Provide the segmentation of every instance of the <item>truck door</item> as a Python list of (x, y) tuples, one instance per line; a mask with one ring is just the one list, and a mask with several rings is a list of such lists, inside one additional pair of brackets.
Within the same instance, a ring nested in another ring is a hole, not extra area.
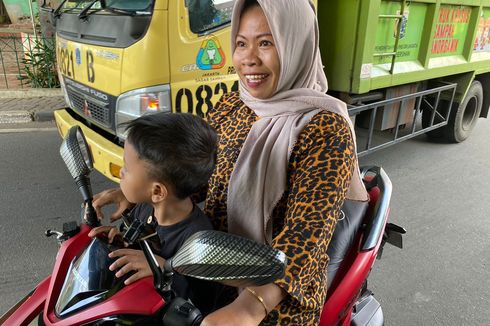
[(204, 117), (224, 93), (238, 90), (238, 83), (232, 63), (230, 47), (230, 21), (235, 0), (180, 0), (169, 2), (169, 48), (172, 103), (175, 112), (189, 112)]

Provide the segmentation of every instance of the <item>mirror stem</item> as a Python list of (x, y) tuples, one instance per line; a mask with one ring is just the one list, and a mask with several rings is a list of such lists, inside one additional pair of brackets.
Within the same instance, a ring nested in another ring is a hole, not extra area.
[(75, 181), (80, 191), (85, 202), (91, 202), (93, 197), (92, 192), (90, 178), (87, 176), (83, 175), (76, 178), (75, 177)]
[(167, 303), (171, 301), (174, 297), (173, 292), (171, 288), (173, 272), (166, 270), (162, 271), (158, 264), (158, 262), (151, 249), (150, 246), (146, 240), (141, 240), (139, 242), (152, 271), (154, 283), (154, 287), (160, 295)]
[(95, 227), (100, 226), (100, 222), (98, 218), (95, 210), (92, 204), (92, 199), (85, 201), (86, 208), (85, 212), (86, 222), (90, 227)]

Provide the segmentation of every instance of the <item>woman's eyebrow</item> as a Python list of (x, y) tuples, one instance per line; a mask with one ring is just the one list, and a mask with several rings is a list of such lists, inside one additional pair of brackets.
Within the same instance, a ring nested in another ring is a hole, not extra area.
[[(270, 33), (261, 33), (263, 34), (259, 34), (254, 36), (256, 39), (269, 36), (270, 37), (272, 37), (272, 34)], [(237, 38), (239, 37), (245, 39), (247, 39), (247, 37), (245, 37), (245, 36), (241, 34), (237, 34)]]
[(257, 37), (255, 38), (259, 38), (268, 36), (272, 37), (272, 34), (270, 33), (263, 33), (255, 36)]

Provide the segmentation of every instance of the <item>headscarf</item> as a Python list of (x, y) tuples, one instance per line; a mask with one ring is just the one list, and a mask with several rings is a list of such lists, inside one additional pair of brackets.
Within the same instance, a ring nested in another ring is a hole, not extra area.
[[(322, 111), (330, 111), (340, 115), (348, 122), (355, 142), (354, 129), (344, 102), (325, 94), (328, 88), (319, 49), (319, 31), (314, 6), (307, 0), (258, 0), (270, 27), (280, 61), (280, 73), (277, 88), (273, 96), (267, 99), (259, 99), (252, 97), (240, 79), (240, 98), (260, 118), (253, 124), (241, 150), (230, 178), (227, 203), (228, 231), (254, 240), (258, 242), (272, 244), (272, 211), (282, 196), (287, 187), (287, 169), (291, 152), (302, 130), (316, 114)], [(354, 171), (346, 198), (359, 201), (368, 201), (367, 192), (362, 182), (356, 157)], [(233, 10), (231, 30), (232, 54), (235, 50), (236, 38), (244, 5), (247, 0), (237, 0)]]

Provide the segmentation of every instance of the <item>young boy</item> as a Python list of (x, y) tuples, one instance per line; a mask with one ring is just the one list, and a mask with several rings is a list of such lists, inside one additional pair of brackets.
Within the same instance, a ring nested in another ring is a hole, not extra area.
[[(166, 260), (173, 256), (187, 238), (198, 231), (212, 229), (211, 223), (202, 211), (193, 202), (190, 197), (206, 186), (213, 171), (216, 159), (217, 134), (202, 118), (189, 114), (156, 113), (156, 114), (143, 116), (127, 124), (128, 135), (124, 147), (124, 166), (120, 173), (120, 187), (127, 200), (137, 204), (132, 213), (133, 217), (154, 225), (162, 248), (156, 257), (162, 268)], [(117, 270), (116, 277), (121, 277), (129, 272), (135, 271), (124, 283), (129, 284), (139, 279), (153, 275), (142, 251), (133, 249), (119, 249), (110, 253), (109, 257), (117, 259), (109, 268), (113, 271)], [(178, 296), (190, 299), (204, 314), (212, 309), (210, 297), (213, 293), (213, 284), (175, 274), (172, 287)], [(102, 226), (92, 229), (88, 236), (94, 237), (101, 233), (108, 233), (109, 242), (113, 241), (114, 237), (121, 235), (115, 226)]]

